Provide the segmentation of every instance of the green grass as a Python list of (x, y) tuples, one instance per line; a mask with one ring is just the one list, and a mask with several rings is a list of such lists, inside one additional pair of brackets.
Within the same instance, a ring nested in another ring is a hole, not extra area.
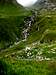
[(0, 53), (0, 57), (5, 57), (3, 56), (9, 55), (9, 56), (13, 54), (14, 53), (18, 52), (19, 50), (19, 52), (23, 50), (27, 44), (26, 42), (21, 42), (17, 45), (14, 44), (14, 46), (13, 44), (11, 48), (7, 48), (7, 49), (1, 51)]
[[(30, 34), (28, 38), (28, 43), (31, 43), (36, 41), (42, 41), (42, 42), (45, 42), (47, 40), (47, 43), (49, 43), (48, 40), (52, 40), (53, 43), (56, 40), (56, 12), (53, 12), (53, 14), (49, 13), (49, 12), (46, 12), (45, 15), (41, 15), (41, 16), (37, 17), (35, 24), (32, 27), (30, 32)], [(37, 28), (39, 26), (39, 32)], [(49, 30), (46, 32), (46, 30)], [(43, 13), (42, 14), (43, 14)], [(50, 41), (51, 42), (51, 41)]]
[[(7, 75), (56, 75), (56, 62), (54, 61), (43, 61), (31, 60), (32, 61), (28, 60), (29, 61), (25, 60), (24, 61), (22, 60), (16, 61), (18, 60), (10, 61), (6, 60), (6, 62), (3, 58), (3, 60), (0, 60), (0, 68), (1, 66), (0, 70), (0, 74)], [(1, 71), (2, 69), (2, 73)]]
[[(47, 24), (47, 20), (49, 20), (45, 17), (47, 16), (40, 16), (36, 18), (36, 22), (35, 22), (33, 26), (32, 24), (32, 26), (29, 37), (28, 36), (27, 42), (30, 43), (37, 41), (39, 41), (41, 38), (44, 32), (48, 27)], [(38, 32), (38, 28), (39, 26), (39, 30)]]
[(24, 8), (20, 5), (7, 4), (4, 5), (0, 5), (0, 17), (3, 18), (11, 16), (20, 16), (27, 15), (30, 14), (26, 12), (30, 12), (24, 9), (26, 8)]

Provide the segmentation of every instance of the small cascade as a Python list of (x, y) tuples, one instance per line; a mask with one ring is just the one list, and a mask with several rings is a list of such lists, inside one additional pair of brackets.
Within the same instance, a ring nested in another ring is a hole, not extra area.
[(34, 23), (36, 19), (37, 14), (36, 13), (35, 11), (34, 11), (31, 16), (24, 18), (24, 28), (22, 32), (24, 39), (27, 39), (28, 35), (29, 37), (29, 32), (31, 27)]
[(24, 39), (26, 39), (28, 35), (27, 31), (28, 33), (28, 29), (24, 29), (22, 33), (23, 33)]

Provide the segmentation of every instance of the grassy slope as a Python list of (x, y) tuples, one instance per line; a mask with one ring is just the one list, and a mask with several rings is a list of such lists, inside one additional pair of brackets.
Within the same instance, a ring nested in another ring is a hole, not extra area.
[(27, 14), (27, 11), (25, 10), (26, 9), (21, 6), (22, 5), (17, 4), (19, 5), (9, 4), (5, 4), (1, 5), (0, 3), (0, 15), (2, 18), (12, 16), (22, 16)]
[[(30, 12), (26, 10), (24, 9), (26, 8), (21, 7), (23, 6), (17, 5), (18, 6), (10, 4), (6, 4), (4, 5), (0, 5), (0, 34), (1, 32), (0, 37), (0, 48), (6, 48), (5, 43), (6, 42), (10, 44), (11, 41), (12, 43), (15, 42), (17, 37), (19, 38), (20, 41), (21, 36), (21, 32), (23, 27), (23, 23), (24, 17), (30, 14)], [(20, 35), (20, 36), (19, 37), (19, 35)]]
[[(41, 41), (45, 39), (46, 40), (51, 39), (51, 35), (52, 36), (52, 40), (55, 41), (56, 39), (53, 38), (56, 37), (56, 28), (55, 30), (56, 24), (56, 19), (55, 15), (56, 16), (55, 14), (51, 15), (48, 14), (48, 15), (43, 16), (43, 15), (39, 17), (41, 19), (37, 19), (37, 20), (36, 24), (32, 27), (30, 34), (30, 35), (27, 40), (27, 42), (23, 42), (18, 45), (15, 46), (15, 44), (13, 48), (9, 48), (4, 51), (0, 52), (0, 58), (3, 58), (3, 61), (0, 62), (0, 67), (1, 65), (1, 63), (4, 68), (4, 70), (1, 68), (4, 73), (2, 74), (5, 75), (6, 75), (7, 72), (7, 75), (15, 75), (13, 74), (17, 75), (21, 74), (19, 75), (56, 75), (56, 61), (55, 63), (56, 58), (56, 43), (54, 45), (53, 42), (51, 44), (47, 41), (46, 45), (45, 43), (43, 43), (39, 45), (38, 44), (34, 46), (36, 47), (31, 49), (33, 50), (31, 50), (34, 56), (37, 55), (35, 56), (37, 56), (39, 51), (42, 51), (42, 54), (39, 55), (45, 57), (49, 58), (54, 59), (54, 61), (52, 60), (47, 61), (43, 60), (45, 61), (30, 60), (18, 60), (18, 57), (21, 56), (22, 58), (22, 55), (24, 59), (27, 58), (27, 59), (29, 58), (24, 56), (27, 56), (25, 52), (25, 47), (29, 45), (30, 47), (32, 43), (40, 40)], [(9, 10), (8, 9), (7, 7), (5, 8), (4, 9), (3, 13), (1, 17), (5, 18), (5, 16), (7, 16), (6, 19), (7, 17), (12, 15), (14, 19), (14, 16), (20, 16), (17, 11), (15, 12), (12, 11), (12, 14), (10, 10), (9, 12), (7, 11), (5, 14), (5, 10)], [(37, 25), (41, 26), (40, 27), (40, 31), (37, 31)], [(54, 52), (55, 52), (54, 54), (52, 51), (53, 50), (55, 50)], [(47, 16), (51, 16), (52, 17), (47, 17)], [(1, 75), (1, 71), (0, 69), (0, 73)], [(36, 57), (33, 57), (33, 58), (34, 59)], [(12, 8), (9, 9), (12, 10)], [(21, 16), (23, 13), (21, 15), (21, 13), (20, 11)], [(37, 22), (40, 21), (39, 23)], [(7, 67), (4, 66), (6, 65)], [(24, 52), (23, 50), (24, 48)], [(30, 55), (29, 57), (31, 57)]]
[[(55, 42), (56, 39), (56, 12), (54, 11), (53, 12), (45, 12), (45, 13), (42, 13), (42, 15), (39, 18), (37, 18), (37, 20), (36, 20), (37, 22), (32, 26), (31, 33), (30, 33), (30, 36), (28, 37), (28, 43), (32, 43), (32, 42), (39, 41), (39, 40), (43, 42), (47, 41), (48, 44), (48, 40), (52, 40), (52, 42)], [(39, 32), (37, 28), (39, 26)], [(43, 14), (45, 14), (44, 16)], [(44, 40), (46, 40), (44, 41)], [(39, 35), (40, 34), (40, 35)], [(43, 40), (43, 41), (42, 40)]]
[[(3, 66), (4, 67), (4, 71), (3, 68), (1, 69), (3, 72), (2, 72), (3, 75), (6, 75), (7, 74), (7, 75), (11, 75), (12, 74), (12, 75), (55, 75), (56, 74), (56, 62), (55, 61), (52, 62), (52, 61), (35, 61), (35, 60), (30, 61), (29, 59), (28, 61), (26, 60), (27, 61), (19, 60), (19, 61), (15, 60), (13, 62), (11, 59), (9, 63), (8, 60), (7, 61), (3, 60), (3, 61), (0, 61), (0, 65), (1, 67)], [(1, 65), (1, 64), (3, 64)], [(3, 62), (3, 63), (2, 63)], [(0, 74), (1, 74), (1, 73)]]

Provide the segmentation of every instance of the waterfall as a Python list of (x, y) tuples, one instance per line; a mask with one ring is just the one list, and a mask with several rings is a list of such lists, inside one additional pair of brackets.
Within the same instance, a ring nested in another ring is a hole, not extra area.
[[(32, 15), (28, 17), (24, 18), (24, 28), (22, 32), (24, 39), (28, 39), (26, 38), (28, 37), (31, 26), (33, 25), (36, 19), (37, 14), (36, 11), (32, 11)], [(39, 32), (39, 27), (38, 30)]]

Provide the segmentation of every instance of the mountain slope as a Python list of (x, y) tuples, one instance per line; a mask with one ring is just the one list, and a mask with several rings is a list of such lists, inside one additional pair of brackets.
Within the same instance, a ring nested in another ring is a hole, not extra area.
[[(21, 40), (18, 44), (15, 45), (15, 44), (11, 47), (5, 50), (0, 52), (0, 66), (2, 66), (3, 66), (3, 68), (1, 67), (0, 69), (0, 73), (4, 75), (5, 75), (5, 73), (8, 75), (8, 74), (11, 75), (11, 74), (14, 75), (14, 74), (18, 75), (19, 74), (24, 75), (28, 74), (26, 75), (34, 75), (32, 74), (37, 75), (35, 74), (44, 75), (54, 75), (52, 74), (56, 75), (56, 41), (55, 43), (56, 39), (53, 38), (56, 38), (56, 13), (52, 14), (49, 14), (52, 12), (46, 12), (47, 14), (46, 13), (43, 17), (43, 13), (42, 15), (37, 17), (37, 20), (34, 24), (31, 29), (30, 34), (27, 40), (29, 41), (25, 41)], [(39, 29), (38, 31), (38, 27), (39, 25)], [(52, 41), (49, 40), (53, 39), (52, 40)], [(3, 72), (1, 72), (2, 69)]]
[[(3, 5), (2, 3), (0, 6), (0, 50), (2, 48), (3, 49), (7, 47), (5, 46), (9, 46), (9, 45), (14, 43), (17, 39), (20, 40), (21, 38), (20, 39), (21, 35), (21, 33), (23, 26), (24, 17), (30, 14), (30, 12), (26, 10), (25, 11), (25, 7), (24, 9), (21, 5), (18, 4), (18, 5), (7, 3)], [(20, 36), (19, 36), (19, 35), (20, 35)]]
[[(3, 14), (1, 11), (2, 15), (0, 19), (0, 34), (1, 32), (0, 37), (0, 48), (2, 48), (2, 49), (0, 52), (0, 75), (38, 75), (36, 74), (41, 75), (56, 75), (56, 13), (55, 9), (54, 11), (46, 10), (48, 11), (42, 10), (37, 13), (37, 17), (35, 19), (34, 23), (32, 23), (32, 24), (29, 31), (28, 30), (29, 36), (28, 34), (27, 38), (22, 40), (21, 37), (22, 39), (21, 34), (21, 32), (23, 29), (25, 25), (23, 23), (25, 18), (26, 18), (26, 23), (28, 23), (30, 12), (26, 11), (25, 9), (17, 8), (11, 5), (10, 4), (7, 8), (6, 6), (8, 5), (4, 6), (6, 7), (5, 9), (3, 5)], [(8, 43), (9, 44), (9, 48), (6, 47), (8, 47)], [(8, 9), (9, 7), (9, 11), (8, 13)], [(3, 49), (5, 48), (6, 48), (4, 51)], [(25, 17), (26, 15), (28, 17)], [(18, 40), (17, 41), (17, 42), (14, 41)], [(16, 39), (18, 38), (19, 40)], [(6, 11), (7, 9), (7, 13)], [(17, 10), (18, 9), (20, 10)]]
[(27, 13), (23, 14), (25, 13), (23, 12), (27, 12), (24, 7), (23, 8), (20, 4), (14, 5), (16, 4), (12, 4), (6, 3), (8, 4), (0, 4), (0, 15), (2, 18), (5, 17), (14, 16), (18, 16), (23, 15), (21, 16), (25, 15)]

